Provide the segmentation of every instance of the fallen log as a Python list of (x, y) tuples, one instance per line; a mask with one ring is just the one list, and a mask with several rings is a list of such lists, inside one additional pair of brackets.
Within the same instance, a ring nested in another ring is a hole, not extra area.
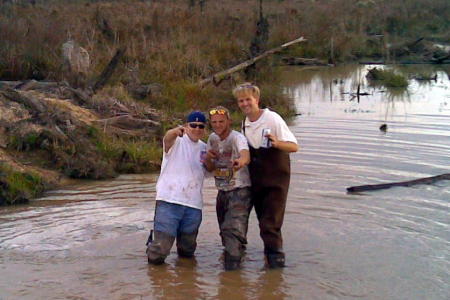
[(297, 65), (316, 66), (328, 66), (328, 63), (327, 63), (316, 58), (310, 58), (292, 57), (284, 57), (286, 58), (282, 58), (282, 62), (288, 65)]
[(16, 90), (24, 91), (33, 90), (49, 90), (59, 88), (61, 85), (61, 83), (53, 81), (39, 81), (32, 79), (31, 80), (19, 81), (0, 81), (0, 90), (3, 89), (3, 90), (9, 88)]
[(46, 107), (38, 100), (32, 97), (28, 96), (26, 96), (10, 88), (6, 88), (2, 90), (0, 90), (0, 94), (12, 101), (19, 103), (30, 109), (32, 114), (34, 115), (46, 112)]
[(80, 104), (81, 105), (85, 104), (90, 105), (92, 100), (91, 101), (92, 92), (90, 91), (84, 91), (80, 89), (73, 88), (66, 84), (65, 86), (72, 94), (75, 99), (77, 99)]
[(217, 73), (205, 79), (201, 80), (198, 84), (203, 87), (212, 82), (219, 82), (229, 75), (236, 72), (244, 69), (252, 65), (259, 60), (282, 50), (287, 47), (300, 42), (307, 41), (302, 37), (301, 37), (277, 47), (269, 50), (257, 56), (243, 62), (233, 67), (223, 71)]
[(431, 61), (432, 63), (437, 64), (443, 64), (446, 60), (450, 59), (450, 54), (446, 55), (445, 55), (441, 57), (436, 58), (432, 58)]
[(369, 185), (355, 186), (347, 188), (347, 192), (351, 193), (369, 191), (377, 190), (382, 189), (386, 189), (397, 186), (404, 186), (408, 187), (413, 185), (422, 184), (432, 184), (438, 181), (443, 180), (450, 180), (450, 172), (445, 174), (438, 175), (436, 176), (428, 177), (407, 181), (387, 183), (381, 184)]
[(160, 123), (155, 121), (145, 119), (141, 119), (133, 118), (132, 116), (128, 115), (121, 115), (123, 116), (118, 116), (106, 119), (96, 120), (95, 122), (101, 123), (105, 126), (109, 125), (110, 126), (114, 126), (125, 129), (139, 129), (147, 127), (156, 127), (160, 126)]
[(412, 77), (416, 80), (421, 81), (430, 81), (432, 80), (437, 81), (437, 74), (433, 75), (419, 75)]
[(19, 84), (23, 83), (21, 82), (23, 81), (0, 81), (0, 89), (11, 88), (13, 88)]

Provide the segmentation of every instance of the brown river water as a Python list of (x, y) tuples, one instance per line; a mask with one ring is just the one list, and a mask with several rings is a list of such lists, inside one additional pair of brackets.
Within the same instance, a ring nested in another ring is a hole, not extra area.
[[(450, 181), (441, 181), (432, 185), (420, 185), (353, 194), (345, 193), (348, 186), (408, 180), (450, 172), (450, 85), (448, 69), (432, 69), (438, 76), (437, 81), (423, 82), (411, 79), (409, 88), (402, 92), (369, 86), (364, 78), (369, 66), (345, 66), (336, 68), (287, 68), (284, 72), (285, 92), (295, 100), (299, 114), (290, 124), (303, 149), (291, 157), (293, 174), (283, 230), (288, 267), (280, 270), (264, 269), (263, 251), (255, 217), (252, 211), (248, 236), (249, 242), (242, 270), (225, 273), (222, 268), (222, 251), (215, 214), (215, 190), (212, 179), (205, 181), (205, 205), (195, 260), (179, 259), (173, 251), (164, 266), (148, 266), (145, 254), (145, 243), (153, 218), (156, 174), (124, 175), (109, 181), (82, 182), (61, 190), (52, 191), (27, 205), (0, 208), (0, 299), (314, 299), (450, 299)], [(354, 92), (360, 82), (362, 91), (371, 94), (358, 99), (347, 93)], [(412, 75), (417, 67), (398, 69)], [(385, 122), (389, 127), (386, 133), (380, 131), (379, 126)], [(422, 65), (419, 70), (430, 68)]]

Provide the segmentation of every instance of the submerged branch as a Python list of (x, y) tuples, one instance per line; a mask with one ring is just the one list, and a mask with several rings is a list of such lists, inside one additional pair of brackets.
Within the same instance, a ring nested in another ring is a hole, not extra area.
[(381, 184), (369, 185), (355, 186), (347, 188), (347, 192), (354, 193), (354, 192), (373, 191), (371, 190), (387, 189), (396, 186), (406, 186), (408, 187), (413, 185), (422, 184), (432, 184), (438, 181), (443, 180), (450, 180), (450, 173), (445, 173), (447, 174), (443, 174), (435, 176), (422, 178), (408, 181), (398, 182), (387, 183)]

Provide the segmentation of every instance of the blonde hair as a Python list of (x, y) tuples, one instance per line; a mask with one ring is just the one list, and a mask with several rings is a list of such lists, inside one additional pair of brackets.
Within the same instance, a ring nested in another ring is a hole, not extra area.
[(249, 94), (258, 99), (260, 98), (260, 92), (259, 88), (251, 83), (245, 82), (247, 83), (243, 83), (235, 87), (232, 92), (234, 97), (237, 98), (241, 95), (247, 95)]

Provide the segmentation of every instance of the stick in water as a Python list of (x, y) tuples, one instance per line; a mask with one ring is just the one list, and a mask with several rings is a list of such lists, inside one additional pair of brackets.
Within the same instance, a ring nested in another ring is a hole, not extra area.
[(438, 181), (443, 180), (450, 180), (450, 173), (445, 173), (447, 174), (443, 174), (435, 176), (417, 179), (408, 181), (388, 183), (381, 184), (369, 185), (355, 186), (347, 188), (347, 192), (353, 193), (356, 192), (370, 191), (374, 190), (385, 189), (396, 186), (410, 186), (420, 184), (432, 184)]

